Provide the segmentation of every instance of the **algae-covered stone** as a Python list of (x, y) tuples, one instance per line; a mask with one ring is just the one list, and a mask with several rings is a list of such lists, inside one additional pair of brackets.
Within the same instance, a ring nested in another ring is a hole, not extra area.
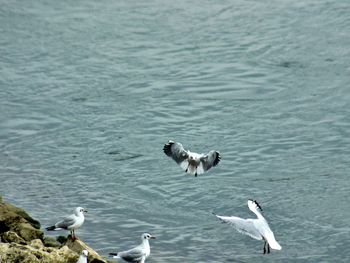
[(51, 250), (51, 252), (46, 251), (42, 249), (37, 241), (31, 241), (38, 244), (38, 248), (27, 245), (23, 245), (12, 243), (13, 244), (3, 243), (0, 244), (0, 254), (1, 262), (22, 263), (53, 263), (51, 262), (60, 263), (76, 263), (79, 255), (74, 252), (72, 252), (69, 248), (65, 246), (60, 249)]
[(15, 232), (11, 231), (9, 231), (2, 233), (0, 236), (3, 242), (10, 243), (26, 244), (25, 240), (19, 236)]
[(25, 245), (21, 245), (13, 243), (0, 243), (0, 254), (1, 262), (22, 263), (39, 263), (40, 261), (33, 254), (29, 252), (29, 250)]
[(25, 221), (32, 225), (34, 228), (39, 229), (41, 228), (40, 222), (34, 219), (30, 216), (29, 217), (28, 213), (23, 210), (24, 209), (19, 208), (7, 203), (5, 203), (2, 201), (2, 197), (0, 195), (0, 213), (8, 211), (7, 212), (11, 211), (13, 213), (25, 219)]
[(22, 238), (27, 241), (35, 239), (43, 239), (43, 232), (35, 227), (40, 227), (40, 223), (29, 216), (26, 212), (21, 209), (5, 203), (1, 202), (0, 205), (0, 234), (4, 232), (11, 231), (15, 232)]
[(61, 245), (55, 238), (46, 236), (43, 240), (45, 247), (57, 247), (55, 248), (61, 247)]
[(108, 261), (104, 259), (96, 252), (86, 245), (85, 243), (78, 239), (79, 240), (72, 241), (72, 239), (68, 239), (65, 245), (69, 247), (72, 250), (79, 254), (80, 254), (82, 250), (87, 250), (88, 252), (88, 262), (91, 263), (107, 263)]
[(23, 210), (3, 202), (0, 195), (0, 263), (40, 263), (76, 263), (82, 250), (85, 249), (89, 251), (88, 263), (105, 263), (110, 261), (105, 260), (83, 242), (79, 240), (73, 241), (64, 237), (61, 244), (51, 237), (44, 237), (43, 232), (36, 228), (40, 227), (40, 223), (32, 218)]
[(58, 242), (62, 244), (63, 244), (67, 242), (67, 237), (65, 236), (58, 236), (57, 239)]
[(43, 242), (39, 239), (34, 239), (36, 240), (32, 240), (29, 245), (34, 248), (39, 249), (40, 249), (44, 246)]
[(34, 228), (39, 229), (41, 228), (41, 226), (40, 222), (34, 219), (30, 216), (22, 209), (8, 204), (15, 213), (26, 220), (29, 224), (33, 226)]
[(21, 237), (27, 241), (30, 241), (34, 239), (43, 239), (44, 234), (43, 233), (43, 232), (37, 229), (36, 229), (30, 224), (26, 222), (25, 222), (18, 224), (15, 228)]

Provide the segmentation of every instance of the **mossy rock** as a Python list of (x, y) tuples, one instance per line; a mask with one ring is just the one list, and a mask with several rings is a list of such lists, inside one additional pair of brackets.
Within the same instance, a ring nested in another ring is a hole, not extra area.
[(55, 238), (46, 236), (45, 238), (44, 236), (43, 242), (46, 248), (47, 247), (54, 247), (56, 248), (61, 247), (61, 243), (58, 242)]
[(3, 202), (0, 195), (0, 263), (4, 262), (19, 263), (76, 263), (82, 250), (85, 249), (89, 251), (88, 263), (103, 263), (110, 262), (100, 256), (83, 242), (79, 240), (73, 241), (69, 238), (63, 237), (57, 237), (61, 244), (54, 238), (50, 237), (44, 237), (43, 232), (39, 230), (40, 224), (38, 221), (32, 218), (23, 210)]
[(73, 251), (74, 251), (79, 254), (80, 254), (82, 250), (87, 250), (88, 252), (88, 263), (106, 263), (110, 262), (100, 256), (98, 253), (85, 244), (85, 243), (78, 239), (73, 241), (70, 237), (65, 244), (68, 247)]
[(0, 235), (1, 237), (2, 242), (9, 243), (15, 243), (22, 244), (26, 244), (25, 240), (18, 235), (14, 232), (12, 231), (8, 231), (6, 232), (5, 232)]
[(59, 235), (61, 236), (59, 236), (56, 238), (59, 243), (63, 244), (67, 242), (67, 237), (65, 236)]
[(3, 243), (0, 244), (0, 248), (1, 262), (22, 263), (53, 263), (51, 262), (60, 263), (76, 263), (79, 257), (78, 254), (72, 251), (66, 246), (59, 249), (51, 249), (49, 253), (44, 247), (40, 247), (39, 241), (35, 241), (34, 243), (37, 243), (38, 248), (27, 245), (23, 245), (12, 243), (13, 244)]
[(27, 241), (30, 241), (34, 239), (43, 239), (43, 232), (36, 227), (40, 227), (40, 223), (29, 216), (25, 211), (21, 209), (5, 203), (0, 203), (0, 234), (8, 231), (12, 231), (17, 233), (20, 237)]

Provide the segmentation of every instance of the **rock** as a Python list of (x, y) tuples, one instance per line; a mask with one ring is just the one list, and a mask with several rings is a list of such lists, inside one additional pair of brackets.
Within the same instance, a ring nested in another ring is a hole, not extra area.
[(5, 203), (1, 201), (0, 206), (0, 234), (8, 231), (12, 231), (22, 238), (26, 241), (30, 241), (34, 239), (43, 239), (43, 232), (38, 229), (38, 225), (40, 229), (40, 223), (36, 220), (30, 217), (25, 211), (21, 209)]
[(85, 249), (89, 251), (88, 262), (91, 263), (104, 263), (111, 262), (103, 258), (97, 253), (83, 242), (80, 240), (73, 241), (69, 238), (63, 237), (59, 238), (62, 243), (57, 242), (55, 238), (49, 237), (44, 237), (43, 232), (39, 230), (40, 224), (38, 221), (32, 218), (23, 210), (3, 202), (0, 195), (0, 263), (4, 262), (19, 263), (76, 263), (82, 250)]
[(55, 248), (61, 247), (61, 243), (59, 243), (56, 239), (52, 237), (46, 237), (48, 236), (44, 237), (43, 242), (46, 248), (47, 247), (57, 247)]
[(25, 240), (19, 236), (15, 232), (11, 231), (8, 231), (1, 234), (1, 239), (4, 241), (2, 242), (11, 243), (26, 244)]
[(78, 239), (74, 241), (71, 241), (73, 240), (69, 238), (65, 244), (67, 246), (72, 250), (79, 254), (80, 256), (81, 251), (85, 249), (86, 250), (88, 251), (88, 263), (104, 263), (111, 262), (102, 258), (98, 253), (93, 250), (83, 242), (82, 241)]
[(43, 248), (44, 246), (43, 242), (39, 239), (34, 239), (36, 240), (32, 240), (29, 245), (34, 248), (39, 249)]
[(14, 210), (16, 213), (17, 214), (22, 217), (34, 227), (34, 228), (39, 229), (41, 228), (41, 226), (40, 222), (34, 219), (27, 214), (24, 210), (13, 206), (8, 204), (10, 208)]
[(62, 244), (66, 243), (67, 239), (67, 237), (65, 236), (58, 236), (57, 239), (58, 242)]
[(43, 232), (39, 230), (34, 228), (32, 225), (27, 222), (23, 222), (23, 223), (18, 224), (15, 228), (20, 236), (27, 241), (30, 241), (34, 239), (43, 239), (44, 234), (43, 233)]
[(38, 242), (34, 242), (39, 246), (38, 248), (28, 245), (24, 245), (13, 243), (0, 243), (0, 254), (1, 262), (24, 263), (53, 263), (51, 262), (60, 263), (75, 263), (78, 259), (78, 254), (72, 252), (66, 245), (59, 249), (55, 249), (49, 248), (49, 250), (45, 249), (45, 247), (40, 247)]
[(7, 203), (4, 203), (2, 197), (0, 196), (0, 213), (2, 209), (4, 209), (5, 208), (1, 208), (1, 206), (5, 207), (6, 210), (13, 211), (13, 212), (21, 217), (22, 217), (34, 227), (34, 228), (39, 229), (40, 229), (41, 225), (40, 222), (34, 219), (27, 214), (23, 209), (19, 208)]

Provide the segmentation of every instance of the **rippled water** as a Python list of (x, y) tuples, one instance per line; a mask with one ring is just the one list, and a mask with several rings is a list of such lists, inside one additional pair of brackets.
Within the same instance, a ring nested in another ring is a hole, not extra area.
[[(326, 1), (313, 0), (303, 1), (242, 1), (9, 1), (3, 0), (0, 6), (0, 160), (1, 194), (6, 200), (26, 209), (46, 227), (79, 205), (89, 210), (84, 226), (78, 232), (79, 237), (105, 256), (112, 250), (125, 249), (137, 244), (139, 236), (146, 231), (159, 237), (152, 244), (152, 253), (149, 262), (349, 262), (349, 210), (350, 96), (349, 82), (350, 70), (350, 4), (348, 0)], [(247, 198), (258, 199), (283, 250), (262, 256), (262, 243), (236, 233), (231, 227), (219, 223), (211, 213), (253, 217), (246, 205)], [(196, 178), (185, 175), (177, 165), (163, 154), (162, 147), (168, 139), (177, 140), (193, 151), (220, 150), (222, 162), (207, 174)]]

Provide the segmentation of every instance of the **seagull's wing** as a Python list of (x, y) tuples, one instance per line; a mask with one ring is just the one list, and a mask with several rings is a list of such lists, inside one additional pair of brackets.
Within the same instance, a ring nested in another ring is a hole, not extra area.
[(208, 153), (209, 154), (203, 155), (200, 159), (200, 164), (203, 168), (204, 171), (206, 171), (210, 169), (212, 167), (217, 165), (220, 161), (221, 157), (219, 152), (213, 150)]
[(274, 234), (270, 228), (268, 224), (265, 219), (263, 220), (258, 220), (254, 221), (254, 224), (256, 228), (267, 241), (270, 246), (272, 249), (281, 250), (282, 248), (278, 242), (276, 240)]
[(174, 160), (180, 165), (183, 161), (187, 160), (188, 156), (188, 153), (184, 148), (181, 143), (178, 143), (173, 141), (169, 141), (166, 145), (165, 143), (163, 150), (166, 155), (170, 157)]
[(232, 216), (224, 216), (214, 215), (218, 218), (219, 218), (222, 222), (227, 223), (235, 227), (236, 230), (242, 234), (244, 234), (258, 240), (262, 240), (262, 236), (256, 228), (255, 228), (253, 219), (243, 219), (238, 217)]
[(145, 254), (141, 246), (139, 246), (132, 249), (126, 251), (120, 252), (119, 251), (118, 256), (125, 260), (126, 261), (133, 263), (141, 263), (145, 256)]
[(76, 216), (73, 214), (56, 223), (55, 226), (57, 228), (67, 229), (69, 226), (73, 225), (76, 221)]

